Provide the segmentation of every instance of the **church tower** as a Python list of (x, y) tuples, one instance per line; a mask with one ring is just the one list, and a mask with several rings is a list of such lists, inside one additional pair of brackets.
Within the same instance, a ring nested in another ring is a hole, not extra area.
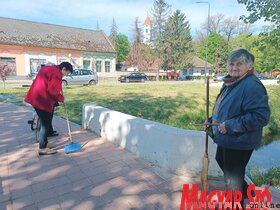
[(151, 43), (151, 21), (149, 17), (150, 16), (147, 16), (144, 22), (143, 38), (143, 43), (146, 44), (150, 45)]

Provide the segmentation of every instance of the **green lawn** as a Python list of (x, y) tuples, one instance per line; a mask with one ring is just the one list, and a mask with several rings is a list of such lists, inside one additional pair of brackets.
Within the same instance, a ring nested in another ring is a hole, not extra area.
[[(81, 124), (82, 109), (82, 105), (86, 103), (91, 103), (139, 117), (163, 123), (177, 127), (187, 129), (194, 129), (201, 130), (202, 127), (194, 124), (204, 123), (205, 117), (205, 86), (202, 84), (191, 83), (185, 84), (147, 84), (143, 84), (88, 86), (72, 86), (64, 88), (64, 92), (68, 109), (69, 119), (74, 122)], [(272, 141), (280, 139), (280, 111), (279, 106), (280, 90), (279, 86), (268, 86), (267, 89), (269, 94), (271, 111), (272, 113), (269, 125), (264, 128), (264, 139), (263, 143), (267, 144)], [(8, 94), (18, 99), (21, 103), (28, 89), (29, 88), (7, 88), (0, 90), (0, 94)], [(210, 87), (210, 110), (212, 109), (216, 96), (220, 89), (215, 87)], [(64, 117), (64, 111), (62, 106), (56, 110), (56, 114)]]

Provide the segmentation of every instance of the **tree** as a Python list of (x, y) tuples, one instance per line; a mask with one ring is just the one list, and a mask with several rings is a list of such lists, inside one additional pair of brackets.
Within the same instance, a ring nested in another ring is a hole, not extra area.
[(279, 61), (280, 53), (279, 49), (280, 47), (280, 30), (268, 28), (266, 32), (261, 34), (260, 34), (258, 39), (254, 44), (261, 53), (259, 57), (258, 64), (259, 70), (262, 72), (266, 72), (273, 69), (278, 68), (280, 67), (280, 59)]
[(111, 42), (115, 50), (117, 51), (117, 37), (118, 31), (116, 23), (114, 17), (113, 19), (111, 29), (109, 39)]
[[(208, 44), (208, 62), (212, 63), (214, 72), (218, 73), (218, 72), (222, 71), (226, 68), (225, 63), (226, 65), (226, 59), (230, 50), (241, 46), (236, 45), (233, 41), (236, 37), (238, 37), (242, 34), (249, 34), (250, 29), (251, 25), (239, 20), (238, 17), (231, 17), (227, 18), (222, 14), (218, 14), (216, 15), (210, 16), (209, 25), (209, 29), (210, 33), (208, 39), (209, 39)], [(206, 32), (205, 34), (200, 33), (197, 37), (196, 46), (197, 51), (200, 58), (205, 59)], [(207, 20), (202, 24), (202, 28), (207, 32)]]
[(126, 35), (122, 34), (118, 34), (117, 37), (117, 62), (119, 63), (125, 61), (129, 51), (129, 44), (128, 37)]
[[(225, 15), (220, 13), (216, 15), (210, 16), (209, 21), (209, 33), (214, 32), (218, 34), (220, 34), (221, 33), (222, 23), (224, 21), (225, 17)], [(206, 19), (202, 25), (202, 28), (206, 30), (207, 32), (208, 28), (208, 20)]]
[(238, 3), (246, 5), (246, 9), (250, 12), (250, 14), (247, 18), (245, 15), (241, 16), (241, 19), (248, 23), (253, 23), (262, 18), (266, 21), (273, 22), (276, 26), (280, 27), (280, 1), (278, 0), (237, 0)]
[[(208, 62), (213, 64), (213, 69), (215, 73), (218, 73), (222, 71), (227, 66), (225, 66), (228, 54), (230, 50), (227, 43), (226, 39), (221, 35), (214, 32), (212, 32), (209, 34), (208, 41), (208, 56), (207, 60)], [(205, 59), (205, 44), (206, 40), (204, 40), (202, 44), (198, 53), (198, 55), (201, 59)]]
[(7, 76), (10, 75), (8, 74), (12, 72), (12, 68), (8, 68), (10, 67), (7, 65), (0, 65), (0, 75), (2, 80), (4, 84), (4, 89), (5, 87), (5, 82), (7, 78)]
[(192, 38), (190, 34), (190, 25), (186, 18), (184, 14), (182, 14), (180, 10), (176, 10), (169, 18), (165, 28), (163, 32), (162, 38), (162, 42), (160, 45), (162, 49), (159, 50), (163, 52), (162, 57), (162, 61), (165, 69), (170, 68), (180, 69), (188, 67), (191, 65), (192, 58), (191, 53), (193, 52), (192, 43)]
[[(221, 35), (226, 36), (228, 41), (229, 42), (232, 37), (236, 35), (239, 35), (243, 33), (249, 33), (251, 26), (251, 24), (247, 24), (242, 21), (239, 20), (238, 17), (233, 17), (225, 18), (224, 14), (219, 13), (219, 14), (211, 16), (210, 15), (209, 26), (209, 33), (214, 32)], [(208, 28), (207, 21), (206, 19), (202, 25), (202, 28), (206, 30), (207, 32), (207, 26)]]
[(142, 36), (141, 30), (142, 31), (139, 26), (140, 25), (138, 16), (136, 17), (133, 23), (132, 29), (133, 33), (133, 41), (131, 47), (130, 47), (128, 55), (126, 60), (125, 63), (126, 66), (137, 66), (139, 69), (139, 64), (141, 63), (140, 52)]
[(140, 27), (139, 19), (137, 16), (134, 21), (133, 28), (133, 43), (135, 43), (140, 44), (142, 39), (142, 29)]
[(155, 42), (159, 40), (160, 39), (164, 29), (166, 23), (168, 18), (171, 13), (171, 6), (168, 4), (163, 0), (155, 0), (153, 4), (152, 13), (152, 40)]
[(280, 64), (279, 60), (280, 34), (280, 0), (237, 0), (238, 3), (246, 5), (246, 9), (250, 12), (250, 16), (240, 16), (246, 22), (253, 23), (262, 18), (266, 21), (272, 22), (273, 26), (260, 34), (260, 39), (254, 44), (262, 54), (264, 56), (260, 56), (261, 60), (259, 64), (260, 71), (268, 71), (274, 68), (279, 68)]
[(125, 63), (126, 66), (137, 66), (140, 72), (141, 71), (146, 71), (150, 69), (153, 65), (156, 60), (156, 58), (154, 50), (148, 45), (147, 45), (140, 43), (133, 43), (130, 50), (126, 60)]
[(223, 21), (223, 26), (224, 26), (222, 30), (225, 35), (227, 38), (227, 42), (229, 42), (231, 37), (237, 34), (238, 34), (239, 30), (239, 26), (240, 22), (238, 19), (239, 18), (228, 18)]

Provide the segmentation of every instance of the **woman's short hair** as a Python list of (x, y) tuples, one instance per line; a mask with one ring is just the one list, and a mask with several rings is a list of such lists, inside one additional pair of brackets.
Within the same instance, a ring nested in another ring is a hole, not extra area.
[(68, 62), (63, 62), (58, 65), (61, 70), (65, 67), (68, 72), (69, 70), (72, 75), (73, 71), (73, 66)]
[(253, 55), (248, 51), (245, 49), (240, 49), (233, 51), (228, 57), (227, 62), (228, 64), (233, 61), (240, 60), (242, 60), (247, 63), (253, 65), (254, 63), (254, 55)]

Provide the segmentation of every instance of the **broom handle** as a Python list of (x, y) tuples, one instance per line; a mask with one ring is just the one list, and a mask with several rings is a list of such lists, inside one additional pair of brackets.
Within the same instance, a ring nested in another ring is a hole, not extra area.
[(67, 125), (68, 129), (69, 139), (71, 143), (73, 143), (72, 138), (70, 126), (68, 115), (66, 104), (67, 103), (63, 102), (65, 108), (66, 116)]
[[(209, 76), (207, 76), (206, 79), (206, 122), (209, 123), (208, 120), (209, 122)], [(206, 126), (205, 133), (206, 131), (205, 142), (205, 155), (209, 156), (208, 155), (208, 132), (209, 126)]]
[[(64, 100), (64, 102), (63, 102), (65, 110), (66, 116), (67, 125), (69, 137), (70, 142), (73, 143), (71, 132), (69, 120), (68, 115), (67, 109), (65, 101), (65, 97)], [(61, 90), (62, 95), (64, 96), (63, 90)]]

